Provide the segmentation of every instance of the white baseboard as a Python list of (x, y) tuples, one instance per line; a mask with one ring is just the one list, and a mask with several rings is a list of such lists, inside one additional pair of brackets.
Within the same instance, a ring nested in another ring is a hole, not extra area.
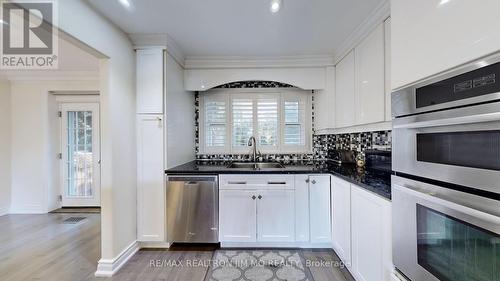
[(286, 243), (280, 242), (281, 243), (273, 242), (221, 242), (221, 247), (224, 248), (294, 248), (309, 249), (313, 248), (322, 249), (331, 249), (331, 243), (310, 243), (290, 242)]
[(162, 249), (166, 249), (170, 248), (170, 243), (166, 242), (146, 242), (140, 241), (138, 242), (140, 250), (141, 249), (145, 248)]
[(98, 263), (97, 271), (95, 273), (95, 277), (110, 277), (120, 270), (120, 268), (124, 266), (132, 256), (134, 256), (140, 249), (138, 241), (134, 241), (116, 257), (112, 259), (100, 259)]
[(0, 216), (3, 216), (9, 213), (9, 208), (7, 207), (0, 207)]
[(16, 206), (11, 206), (10, 211), (9, 209), (9, 214), (46, 214), (48, 210), (44, 208), (40, 205), (36, 204), (24, 204), (26, 205)]

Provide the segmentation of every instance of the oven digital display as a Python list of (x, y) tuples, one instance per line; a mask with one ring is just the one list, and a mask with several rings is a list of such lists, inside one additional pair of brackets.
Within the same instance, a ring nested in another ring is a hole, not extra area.
[(500, 236), (496, 234), (421, 205), (417, 204), (417, 248), (418, 264), (425, 268), (429, 272), (441, 281), (500, 281)]
[(496, 63), (461, 75), (438, 82), (416, 89), (416, 107), (420, 108), (459, 100), (469, 98), (500, 92), (500, 83), (498, 83), (497, 78), (500, 77), (500, 63)]

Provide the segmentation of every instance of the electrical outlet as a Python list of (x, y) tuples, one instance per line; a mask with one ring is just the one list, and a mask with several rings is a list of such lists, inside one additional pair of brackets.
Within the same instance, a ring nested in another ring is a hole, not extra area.
[(62, 202), (62, 195), (59, 195), (58, 198), (59, 201)]

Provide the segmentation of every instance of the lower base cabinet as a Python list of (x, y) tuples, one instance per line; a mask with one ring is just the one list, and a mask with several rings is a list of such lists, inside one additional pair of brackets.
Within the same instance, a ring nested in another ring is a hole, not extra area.
[(257, 212), (256, 200), (252, 197), (256, 196), (254, 190), (219, 190), (219, 236), (221, 241), (228, 242), (256, 242), (256, 236), (257, 230), (256, 228)]
[(258, 233), (257, 241), (262, 242), (293, 242), (295, 239), (295, 194), (294, 190), (258, 190), (257, 207), (257, 235)]
[(351, 213), (352, 237), (352, 273), (356, 280), (361, 281), (389, 281), (391, 278), (392, 268), (391, 225), (391, 205), (389, 201), (372, 194), (357, 187), (353, 186), (351, 192), (351, 202), (352, 206)]
[(332, 181), (332, 242), (333, 248), (337, 253), (343, 262), (347, 265), (350, 272), (357, 281), (390, 281), (393, 270), (392, 257), (391, 214), (391, 202), (368, 191), (338, 178), (334, 177)]

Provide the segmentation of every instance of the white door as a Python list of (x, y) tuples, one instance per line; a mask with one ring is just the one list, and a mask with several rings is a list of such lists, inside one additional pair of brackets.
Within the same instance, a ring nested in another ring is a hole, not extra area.
[(318, 176), (310, 176), (310, 189), (309, 187), (310, 195), (310, 237), (311, 243), (331, 243), (331, 230), (330, 207), (330, 175), (320, 175)]
[(346, 265), (350, 265), (351, 261), (351, 184), (333, 176), (332, 181), (332, 242), (334, 250)]
[(256, 205), (257, 195), (255, 190), (220, 190), (219, 195), (219, 236), (221, 242), (256, 242)]
[(258, 242), (291, 242), (295, 241), (295, 195), (294, 190), (257, 190), (258, 195), (257, 208), (257, 224)]
[(99, 114), (99, 103), (66, 103), (61, 105), (62, 129), (62, 185), (62, 207), (69, 207), (100, 206), (100, 167), (99, 163), (100, 159)]
[(354, 51), (352, 51), (344, 57), (336, 66), (336, 70), (335, 75), (336, 79), (335, 88), (335, 119), (337, 128), (355, 125), (356, 108), (355, 89), (355, 58)]

